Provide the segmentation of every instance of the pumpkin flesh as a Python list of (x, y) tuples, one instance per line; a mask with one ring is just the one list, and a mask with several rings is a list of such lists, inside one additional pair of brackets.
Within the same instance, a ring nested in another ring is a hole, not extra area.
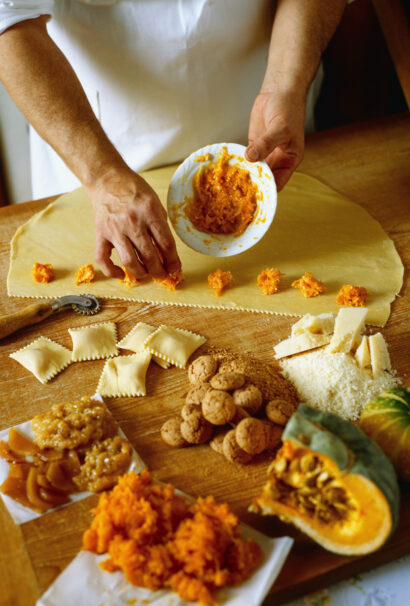
[[(361, 555), (375, 550), (383, 544), (389, 535), (392, 527), (392, 518), (389, 506), (380, 490), (365, 477), (357, 474), (342, 474), (330, 458), (296, 446), (290, 441), (286, 441), (269, 470), (269, 479), (257, 501), (256, 509), (260, 508), (262, 513), (275, 513), (285, 521), (289, 521), (328, 550), (347, 555)], [(303, 470), (303, 466), (313, 468)]]
[(282, 436), (283, 445), (268, 469), (268, 480), (251, 507), (252, 511), (264, 514), (275, 514), (285, 521), (291, 522), (328, 550), (345, 555), (362, 555), (375, 550), (383, 544), (394, 529), (397, 523), (399, 504), (399, 492), (396, 475), (393, 467), (380, 448), (356, 426), (331, 413), (326, 413), (302, 404), (289, 420)]

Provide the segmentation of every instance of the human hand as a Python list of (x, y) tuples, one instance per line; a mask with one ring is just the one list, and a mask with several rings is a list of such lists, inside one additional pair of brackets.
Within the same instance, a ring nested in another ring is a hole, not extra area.
[(167, 215), (157, 195), (144, 179), (128, 168), (111, 171), (91, 186), (86, 188), (93, 204), (96, 239), (95, 259), (105, 275), (109, 277), (122, 278), (124, 274), (123, 270), (112, 262), (110, 257), (113, 247), (117, 250), (122, 264), (136, 279), (142, 279), (150, 275), (156, 278), (164, 278), (168, 274), (181, 268), (181, 264), (176, 249), (175, 242), (167, 222)]
[(249, 128), (249, 144), (246, 150), (246, 156), (249, 161), (266, 160), (274, 175), (278, 192), (284, 187), (293, 172), (303, 159), (304, 143), (305, 101), (303, 96), (298, 97), (293, 93), (276, 92), (262, 92), (256, 98), (251, 112)]

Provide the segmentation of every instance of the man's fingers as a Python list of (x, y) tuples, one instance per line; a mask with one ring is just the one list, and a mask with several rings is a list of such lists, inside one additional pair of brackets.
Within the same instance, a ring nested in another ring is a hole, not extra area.
[(130, 238), (132, 241), (134, 246), (138, 251), (138, 255), (147, 271), (150, 275), (156, 278), (165, 278), (167, 274), (162, 263), (157, 250), (153, 243), (150, 235), (146, 232), (144, 233), (140, 232), (137, 237)]
[(281, 148), (277, 148), (265, 159), (274, 174), (277, 191), (281, 191), (288, 181), (294, 171), (300, 163), (303, 157), (303, 152), (298, 153), (296, 152), (284, 152)]
[(111, 243), (104, 239), (100, 240), (97, 240), (95, 250), (94, 256), (95, 260), (101, 269), (105, 276), (110, 277), (117, 278), (121, 279), (124, 275), (122, 269), (113, 263), (110, 257), (113, 246)]
[(246, 150), (246, 158), (250, 161), (256, 161), (265, 159), (279, 145), (286, 143), (290, 137), (290, 134), (285, 124), (278, 120), (274, 120), (266, 130), (263, 135), (260, 136), (251, 141)]
[(273, 171), (274, 176), (276, 185), (277, 191), (280, 192), (286, 184), (290, 178), (293, 172), (293, 169), (290, 169), (280, 168)]
[(170, 229), (166, 221), (154, 221), (148, 225), (152, 236), (160, 252), (163, 259), (163, 262), (168, 273), (172, 273), (181, 269), (181, 263), (177, 251), (174, 239)]
[(148, 275), (144, 267), (139, 260), (136, 252), (131, 242), (127, 237), (124, 237), (113, 242), (115, 247), (121, 260), (123, 266), (137, 279), (143, 279)]

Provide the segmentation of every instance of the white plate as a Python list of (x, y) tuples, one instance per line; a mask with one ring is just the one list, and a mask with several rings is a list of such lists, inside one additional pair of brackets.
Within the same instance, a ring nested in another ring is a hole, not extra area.
[[(220, 143), (207, 146), (196, 151), (192, 154), (178, 167), (171, 180), (168, 192), (167, 203), (168, 215), (177, 234), (189, 247), (199, 252), (216, 257), (224, 257), (236, 255), (254, 246), (264, 235), (270, 227), (276, 211), (277, 197), (276, 184), (272, 173), (266, 162), (262, 161), (251, 163), (245, 159), (245, 146), (233, 143)], [(193, 197), (193, 178), (201, 165), (207, 165), (210, 160), (198, 159), (210, 153), (214, 163), (224, 147), (227, 147), (228, 154), (236, 156), (229, 161), (230, 164), (237, 164), (248, 171), (252, 180), (257, 186), (261, 195), (257, 202), (257, 206), (252, 221), (240, 236), (221, 234), (206, 233), (196, 229), (183, 211), (183, 201)]]

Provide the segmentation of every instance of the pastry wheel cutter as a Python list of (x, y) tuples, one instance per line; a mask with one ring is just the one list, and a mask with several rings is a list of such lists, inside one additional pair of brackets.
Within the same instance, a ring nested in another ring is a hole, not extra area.
[(69, 295), (61, 297), (51, 301), (34, 303), (12, 314), (0, 316), (0, 339), (5, 337), (26, 326), (40, 322), (55, 312), (69, 308), (82, 315), (93, 315), (99, 312), (101, 308), (101, 304), (95, 296), (87, 294), (81, 295)]

